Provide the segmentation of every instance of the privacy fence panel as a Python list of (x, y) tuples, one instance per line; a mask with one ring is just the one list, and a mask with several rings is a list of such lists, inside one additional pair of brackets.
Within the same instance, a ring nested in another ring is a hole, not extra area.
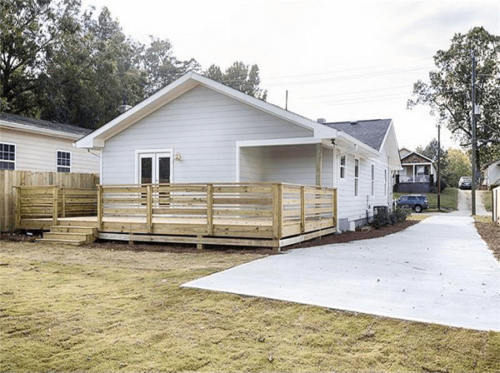
[(49, 186), (53, 185), (65, 188), (84, 189), (95, 188), (99, 181), (99, 176), (95, 174), (67, 173), (47, 172), (20, 171), (0, 170), (0, 230), (3, 232), (13, 231), (15, 224), (17, 194), (15, 186)]

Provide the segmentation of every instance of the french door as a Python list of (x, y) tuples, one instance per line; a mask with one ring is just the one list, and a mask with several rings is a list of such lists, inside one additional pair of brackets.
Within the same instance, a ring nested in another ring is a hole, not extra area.
[(138, 182), (142, 184), (172, 183), (172, 152), (145, 152), (138, 154)]

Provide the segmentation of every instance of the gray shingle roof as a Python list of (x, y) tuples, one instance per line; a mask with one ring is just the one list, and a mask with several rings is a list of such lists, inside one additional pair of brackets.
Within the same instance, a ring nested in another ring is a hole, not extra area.
[(378, 151), (380, 151), (384, 139), (391, 123), (392, 119), (376, 119), (374, 120), (365, 120), (349, 122), (339, 122), (325, 123), (324, 125), (346, 133), (351, 136), (359, 140), (365, 144)]
[(65, 132), (71, 134), (84, 136), (92, 132), (92, 130), (71, 125), (64, 124), (37, 119), (30, 118), (23, 116), (8, 113), (4, 113), (0, 112), (0, 120), (8, 122), (15, 124), (19, 124), (56, 131)]

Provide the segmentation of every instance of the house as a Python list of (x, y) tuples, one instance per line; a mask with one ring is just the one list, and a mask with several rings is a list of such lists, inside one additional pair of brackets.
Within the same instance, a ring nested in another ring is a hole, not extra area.
[(402, 165), (402, 169), (397, 174), (394, 188), (396, 192), (407, 193), (425, 193), (430, 192), (432, 187), (435, 186), (435, 182), (437, 179), (437, 171), (433, 161), (427, 157), (419, 153), (403, 148), (400, 151), (400, 156)]
[(486, 186), (490, 189), (492, 189), (498, 186), (500, 186), (500, 159), (495, 160), (488, 163), (482, 167), (484, 173), (485, 181)]
[(101, 181), (102, 185), (125, 184), (239, 182), (282, 182), (338, 188), (338, 228), (343, 231), (363, 224), (374, 215), (374, 206), (392, 206), (392, 174), (401, 168), (398, 146), (393, 124), (390, 119), (369, 121), (332, 123), (314, 121), (245, 94), (197, 74), (190, 72), (97, 130), (76, 142), (76, 148), (101, 152)]
[(74, 148), (73, 143), (84, 136), (89, 134), (91, 130), (73, 126), (4, 113), (0, 113), (0, 170), (25, 170), (82, 173), (95, 173), (99, 172), (100, 157), (98, 152)]

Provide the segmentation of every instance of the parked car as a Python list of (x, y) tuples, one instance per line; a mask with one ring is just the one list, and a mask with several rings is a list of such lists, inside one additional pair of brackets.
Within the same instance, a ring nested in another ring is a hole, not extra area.
[(424, 195), (402, 195), (396, 202), (396, 206), (400, 208), (409, 208), (413, 210), (418, 213), (425, 209), (429, 208), (428, 198)]
[(464, 176), (459, 179), (459, 188), (462, 189), (471, 189), (472, 180), (471, 177), (466, 177)]

